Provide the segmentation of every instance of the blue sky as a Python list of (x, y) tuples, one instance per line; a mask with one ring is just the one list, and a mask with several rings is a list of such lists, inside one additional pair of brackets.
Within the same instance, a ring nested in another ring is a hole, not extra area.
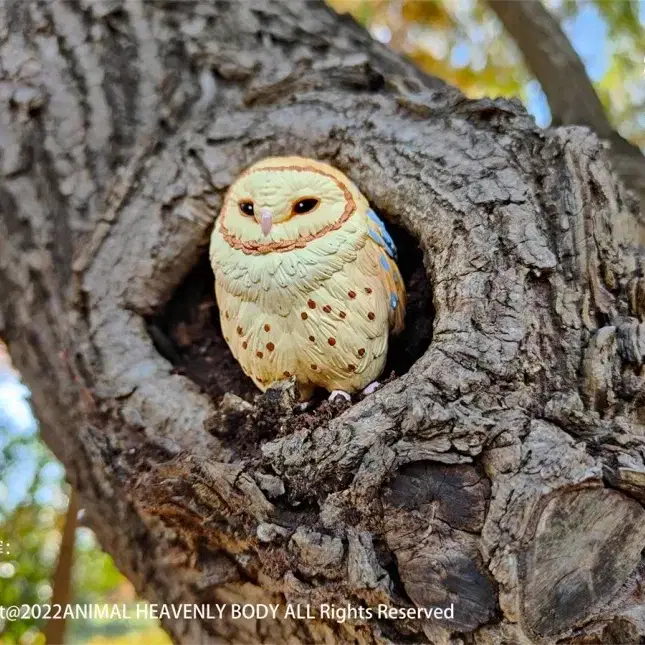
[(599, 81), (608, 68), (608, 30), (595, 5), (585, 4), (581, 8), (575, 18), (563, 21), (563, 27), (578, 54), (584, 62), (587, 72), (592, 81)]
[[(38, 471), (38, 465), (44, 452), (37, 442), (28, 440), (33, 439), (37, 432), (37, 426), (29, 404), (29, 389), (20, 383), (15, 372), (0, 364), (0, 450), (4, 450), (12, 439), (22, 438), (27, 441), (16, 446), (11, 466), (0, 473), (0, 511), (10, 511), (24, 498)], [(64, 472), (62, 466), (53, 460), (44, 466), (40, 472), (41, 485), (36, 494), (37, 502), (44, 504), (53, 504), (59, 507), (61, 503), (60, 483)]]

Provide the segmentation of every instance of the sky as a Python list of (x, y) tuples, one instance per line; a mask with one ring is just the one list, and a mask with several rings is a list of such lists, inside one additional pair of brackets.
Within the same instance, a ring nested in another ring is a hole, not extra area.
[(51, 458), (39, 472), (39, 463), (45, 456), (43, 449), (33, 438), (37, 432), (37, 425), (29, 403), (29, 389), (18, 380), (18, 375), (2, 360), (5, 356), (0, 345), (0, 454), (13, 444), (9, 466), (5, 464), (2, 454), (0, 458), (0, 518), (3, 513), (10, 512), (26, 495), (35, 477), (39, 473), (40, 485), (36, 493), (37, 501), (43, 504), (50, 503), (60, 507), (61, 499), (60, 483), (64, 472), (62, 466)]

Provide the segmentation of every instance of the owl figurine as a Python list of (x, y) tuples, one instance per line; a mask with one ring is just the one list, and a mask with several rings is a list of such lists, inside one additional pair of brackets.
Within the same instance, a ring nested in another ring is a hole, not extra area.
[(356, 186), (341, 172), (324, 163), (303, 157), (268, 157), (246, 170), (228, 190), (210, 241), (210, 260), (215, 276), (215, 289), (223, 334), (236, 360), (262, 392), (279, 381), (295, 377), (302, 400), (308, 400), (317, 386), (330, 391), (332, 399), (339, 395), (350, 400), (350, 393), (374, 391), (385, 364), (390, 333), (398, 333), (403, 327), (406, 299), (405, 287), (396, 263), (396, 248), (384, 225)]

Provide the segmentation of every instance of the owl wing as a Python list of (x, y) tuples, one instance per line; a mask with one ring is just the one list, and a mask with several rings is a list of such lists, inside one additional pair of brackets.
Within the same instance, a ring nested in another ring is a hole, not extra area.
[(370, 257), (370, 266), (377, 265), (377, 273), (385, 287), (388, 295), (388, 303), (390, 330), (395, 334), (403, 330), (406, 301), (405, 287), (400, 272), (396, 263), (397, 251), (394, 241), (387, 231), (383, 222), (372, 209), (368, 208), (366, 213), (369, 237), (374, 244), (366, 244)]
[(385, 250), (388, 255), (395, 260), (397, 259), (397, 249), (393, 240), (387, 231), (383, 222), (373, 210), (370, 207), (367, 211), (368, 225), (368, 232), (373, 241), (374, 241)]

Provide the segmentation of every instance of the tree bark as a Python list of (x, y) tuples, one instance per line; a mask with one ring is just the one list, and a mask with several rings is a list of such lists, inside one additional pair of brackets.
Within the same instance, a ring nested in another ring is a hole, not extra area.
[[(631, 242), (634, 218), (596, 137), (584, 128), (538, 129), (517, 101), (467, 100), (457, 90), (423, 74), (376, 42), (348, 18), (335, 15), (321, 3), (302, 0), (190, 2), (4, 1), (0, 12), (2, 179), (0, 191), (0, 328), (14, 362), (31, 390), (43, 437), (62, 461), (101, 543), (145, 598), (158, 603), (294, 603), (405, 607), (454, 605), (453, 620), (298, 620), (280, 615), (274, 620), (163, 620), (177, 642), (551, 643), (637, 643), (645, 633), (645, 609), (642, 603), (645, 491), (643, 382), (645, 288), (639, 277), (643, 265)], [(324, 159), (349, 174), (399, 237), (412, 297), (401, 353), (413, 364), (377, 392), (350, 406), (322, 406), (315, 414), (294, 413), (292, 385), (255, 397), (213, 325), (212, 277), (205, 266), (206, 242), (225, 189), (244, 167), (268, 154), (298, 154)], [(189, 371), (183, 361), (195, 346), (204, 349)], [(421, 296), (432, 295), (432, 318)]]

